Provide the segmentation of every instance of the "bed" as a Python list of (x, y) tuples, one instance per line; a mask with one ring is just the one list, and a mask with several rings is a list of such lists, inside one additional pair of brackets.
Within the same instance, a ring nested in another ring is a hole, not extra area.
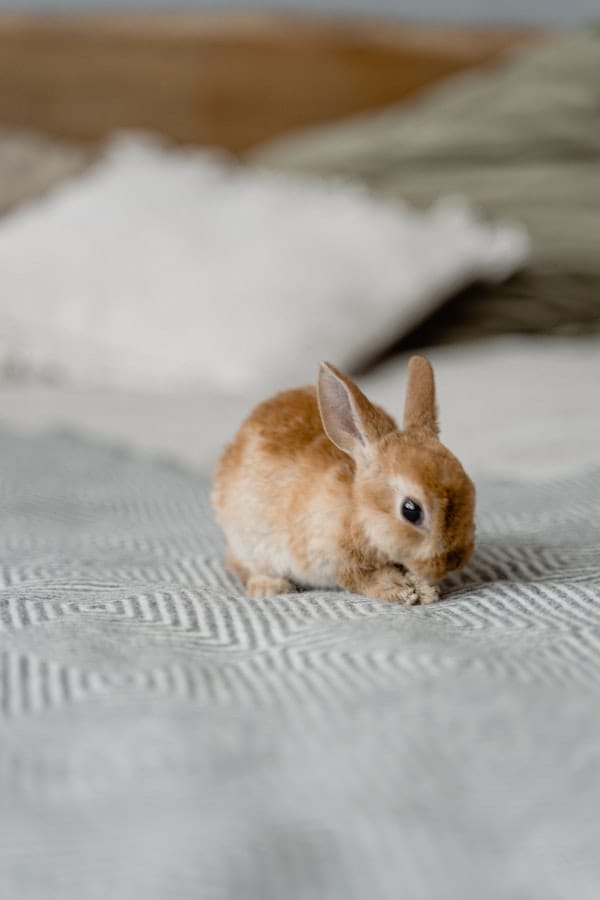
[[(264, 388), (256, 384), (241, 392), (191, 384), (162, 390), (40, 375), (6, 365), (0, 389), (0, 776), (2, 780), (0, 888), (10, 898), (274, 898), (528, 898), (596, 897), (600, 875), (597, 771), (600, 597), (600, 419), (597, 414), (600, 355), (597, 259), (600, 43), (594, 28), (558, 37), (533, 31), (457, 30), (255, 17), (121, 17), (52, 20), (16, 16), (0, 19), (0, 206), (10, 227), (51, 211), (59, 192), (95, 171), (102, 138), (123, 126), (157, 130), (178, 144), (215, 144), (236, 155), (256, 177), (352, 179), (385, 205), (405, 198), (422, 207), (455, 190), (475, 200), (491, 218), (523, 221), (534, 238), (534, 252), (510, 279), (451, 292), (413, 327), (392, 333), (356, 365), (357, 378), (370, 397), (399, 414), (408, 356), (425, 350), (437, 372), (443, 437), (476, 479), (478, 550), (465, 570), (447, 578), (441, 603), (405, 609), (337, 591), (310, 591), (264, 601), (248, 600), (223, 564), (223, 544), (208, 504), (209, 476), (220, 449)], [(17, 193), (17, 168), (2, 193), (3, 149), (30, 163)], [(0, 229), (0, 260), (5, 286), (21, 275), (4, 254), (7, 232)], [(496, 139), (508, 117), (511, 137)]]

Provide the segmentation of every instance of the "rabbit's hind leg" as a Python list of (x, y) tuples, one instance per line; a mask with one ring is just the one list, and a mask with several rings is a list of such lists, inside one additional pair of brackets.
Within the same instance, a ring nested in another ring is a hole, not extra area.
[(247, 580), (245, 587), (248, 595), (254, 598), (262, 599), (278, 595), (291, 593), (296, 591), (296, 587), (288, 580), (284, 578), (260, 574), (252, 574)]

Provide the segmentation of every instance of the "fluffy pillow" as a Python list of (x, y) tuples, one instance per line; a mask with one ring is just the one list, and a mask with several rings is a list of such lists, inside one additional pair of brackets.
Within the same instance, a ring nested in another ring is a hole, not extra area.
[(461, 201), (447, 201), (421, 214), (401, 204), (375, 201), (361, 188), (347, 182), (253, 172), (206, 152), (169, 148), (154, 140), (132, 136), (115, 140), (97, 166), (32, 206), (22, 207), (0, 222), (0, 358), (7, 369), (137, 388), (171, 388), (199, 383), (235, 392), (264, 383), (270, 387), (313, 378), (317, 362), (324, 357), (348, 370), (416, 323), (457, 290), (476, 279), (503, 279), (524, 263), (529, 249), (526, 234), (516, 226), (483, 224)]

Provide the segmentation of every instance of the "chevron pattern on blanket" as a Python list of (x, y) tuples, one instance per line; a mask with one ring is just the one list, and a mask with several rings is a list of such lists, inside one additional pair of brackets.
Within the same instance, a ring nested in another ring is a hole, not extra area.
[(340, 592), (309, 592), (261, 601), (248, 600), (222, 565), (223, 543), (209, 512), (206, 481), (192, 472), (64, 435), (29, 437), (0, 432), (0, 893), (15, 900), (188, 900), (337, 900), (379, 898), (422, 900), (592, 899), (600, 882), (600, 778), (600, 470), (545, 484), (490, 481), (479, 484), (478, 548), (469, 568), (447, 580), (445, 601), (423, 609), (390, 606)]

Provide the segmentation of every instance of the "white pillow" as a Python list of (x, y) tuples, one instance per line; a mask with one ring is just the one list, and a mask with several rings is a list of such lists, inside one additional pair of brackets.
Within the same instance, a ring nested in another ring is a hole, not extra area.
[(314, 379), (317, 362), (326, 358), (346, 370), (407, 331), (456, 291), (476, 279), (502, 279), (524, 264), (528, 254), (528, 239), (522, 229), (513, 225), (489, 225), (479, 222), (462, 200), (442, 203), (425, 213), (377, 201), (358, 186), (341, 182), (276, 175), (240, 167), (206, 151), (167, 148), (156, 138), (124, 136), (113, 141), (102, 160), (83, 176), (0, 221), (0, 366), (95, 384), (168, 389), (199, 384), (237, 392), (263, 384), (271, 388)]

